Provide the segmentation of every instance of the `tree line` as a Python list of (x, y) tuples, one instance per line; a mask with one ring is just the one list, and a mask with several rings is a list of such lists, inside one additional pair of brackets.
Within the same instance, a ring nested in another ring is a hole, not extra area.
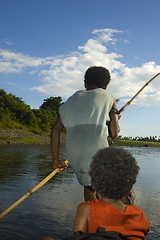
[[(17, 97), (11, 94), (7, 94), (4, 89), (0, 89), (0, 128), (6, 129), (7, 128), (15, 128), (28, 129), (34, 131), (40, 132), (41, 131), (50, 132), (52, 127), (54, 124), (57, 118), (58, 113), (58, 109), (62, 103), (62, 99), (60, 96), (56, 97), (52, 97), (45, 99), (41, 106), (37, 109), (31, 109), (29, 105), (25, 104), (22, 100), (22, 98)], [(145, 137), (138, 137), (138, 136), (134, 138), (130, 137), (123, 137), (120, 135), (116, 138), (120, 139), (129, 140), (143, 141), (154, 142), (160, 142), (160, 135), (159, 137), (155, 136)]]
[(45, 99), (44, 100), (43, 104), (38, 108), (40, 109), (31, 109), (29, 105), (25, 104), (22, 100), (22, 98), (16, 97), (17, 96), (11, 94), (7, 94), (4, 89), (0, 89), (0, 128), (5, 128), (3, 129), (12, 128), (17, 128), (33, 130), (38, 132), (41, 131), (50, 132), (50, 131), (56, 120), (59, 106), (63, 103), (61, 97), (52, 97)]
[(124, 136), (124, 137), (121, 135), (120, 135), (116, 138), (126, 140), (140, 141), (155, 142), (160, 142), (160, 135), (159, 137), (157, 136), (143, 137), (135, 136), (137, 137), (128, 137)]

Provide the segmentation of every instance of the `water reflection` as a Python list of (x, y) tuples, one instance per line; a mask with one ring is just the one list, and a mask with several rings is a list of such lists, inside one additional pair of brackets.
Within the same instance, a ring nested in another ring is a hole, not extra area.
[(160, 167), (160, 148), (145, 148), (141, 147), (143, 148), (127, 148), (135, 157), (137, 160), (140, 167), (140, 171), (138, 177), (137, 182), (135, 186), (136, 196), (136, 205), (137, 205), (142, 208), (150, 223), (151, 227), (151, 229), (146, 239), (149, 240), (160, 239), (160, 225), (159, 221), (160, 217), (160, 210), (159, 212), (160, 206), (160, 173), (159, 175)]
[[(3, 219), (0, 223), (0, 240), (15, 240), (40, 239), (44, 236), (48, 235), (56, 238), (57, 239), (62, 239), (66, 236), (70, 235), (72, 229), (74, 216), (78, 203), (83, 201), (83, 188), (79, 185), (75, 176), (70, 168), (69, 168), (54, 177), (35, 193), (23, 202), (19, 206), (6, 216)], [(49, 146), (31, 146), (23, 145), (19, 146), (7, 145), (0, 145), (0, 213), (6, 209), (18, 199), (45, 178), (52, 170), (51, 154)], [(160, 149), (156, 148), (126, 148), (135, 156), (141, 168), (135, 187), (136, 197), (136, 204), (142, 208), (146, 215), (151, 225), (151, 230), (146, 239), (151, 240), (160, 239), (160, 227), (159, 223), (160, 215), (160, 178), (159, 174), (160, 164)], [(62, 146), (60, 152), (60, 159), (66, 159), (66, 151), (65, 146)]]
[(11, 179), (12, 177), (12, 181), (16, 181), (16, 178), (20, 175), (22, 174), (21, 169), (24, 168), (24, 154), (21, 150), (21, 152), (13, 151), (9, 151), (11, 150), (5, 147), (0, 149), (1, 150), (0, 153), (1, 157), (0, 166), (0, 184), (2, 184)]

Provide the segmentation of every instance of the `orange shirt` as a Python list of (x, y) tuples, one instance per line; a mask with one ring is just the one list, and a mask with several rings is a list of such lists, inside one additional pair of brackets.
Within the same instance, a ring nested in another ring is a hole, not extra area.
[(108, 203), (104, 201), (100, 200), (95, 200), (97, 201), (88, 201), (89, 207), (89, 214), (88, 233), (92, 233), (96, 232), (97, 228), (98, 227), (102, 227), (106, 229), (106, 231), (120, 231), (124, 238), (126, 238), (132, 240), (140, 240), (145, 239), (145, 235), (149, 232), (150, 227), (149, 223), (143, 212), (139, 207), (133, 206), (127, 206), (124, 212), (119, 210)]

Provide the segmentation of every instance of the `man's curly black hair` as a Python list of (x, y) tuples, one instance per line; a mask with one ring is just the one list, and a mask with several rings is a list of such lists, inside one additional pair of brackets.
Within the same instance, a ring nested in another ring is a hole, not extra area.
[(105, 68), (100, 66), (91, 66), (90, 69), (89, 67), (85, 73), (85, 76), (84, 77), (85, 81), (89, 87), (94, 86), (98, 86), (96, 87), (101, 88), (107, 85), (110, 81), (110, 75), (109, 71)]
[(102, 149), (101, 150), (97, 152), (93, 158), (93, 161), (91, 162), (90, 169), (91, 183), (94, 187), (97, 192), (101, 194), (102, 197), (105, 197), (118, 200), (127, 195), (130, 191), (133, 185), (136, 181), (136, 178), (138, 174), (139, 170), (139, 166), (138, 166), (135, 158), (127, 151), (125, 149), (113, 147), (110, 147)]

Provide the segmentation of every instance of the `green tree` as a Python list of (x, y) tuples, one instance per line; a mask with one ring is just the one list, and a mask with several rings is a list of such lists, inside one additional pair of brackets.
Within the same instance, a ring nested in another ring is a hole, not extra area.
[(3, 126), (14, 127), (15, 124), (14, 123), (16, 122), (22, 125), (24, 125), (28, 127), (33, 126), (36, 120), (34, 114), (30, 108), (30, 106), (25, 104), (22, 100), (22, 99), (15, 96), (11, 94), (7, 94), (2, 88), (0, 91), (0, 117), (1, 125)]
[(3, 127), (7, 128), (11, 127), (13, 122), (12, 119), (14, 118), (12, 113), (11, 112), (8, 108), (4, 109), (3, 107), (0, 107), (0, 128), (5, 128)]
[(1, 89), (0, 90), (0, 96), (2, 96), (6, 94), (5, 90)]
[(55, 113), (53, 116), (53, 112), (49, 111), (51, 110), (45, 109), (34, 109), (32, 110), (36, 118), (37, 122), (37, 127), (43, 131), (47, 131), (47, 132), (51, 130), (53, 124), (55, 123), (57, 114)]
[(25, 104), (22, 100), (22, 98), (17, 97), (11, 94), (7, 94), (2, 88), (0, 91), (0, 127), (9, 128), (14, 128), (23, 127), (37, 131), (38, 130), (46, 131), (50, 131), (52, 127), (56, 120), (59, 106), (60, 106), (62, 101), (61, 97), (52, 97), (45, 99), (43, 103), (40, 107), (40, 109), (34, 109), (32, 110), (29, 105)]
[(46, 99), (45, 98), (43, 103), (40, 107), (40, 109), (49, 110), (58, 112), (58, 109), (62, 103), (62, 101), (61, 97), (57, 96), (59, 97), (51, 97)]

